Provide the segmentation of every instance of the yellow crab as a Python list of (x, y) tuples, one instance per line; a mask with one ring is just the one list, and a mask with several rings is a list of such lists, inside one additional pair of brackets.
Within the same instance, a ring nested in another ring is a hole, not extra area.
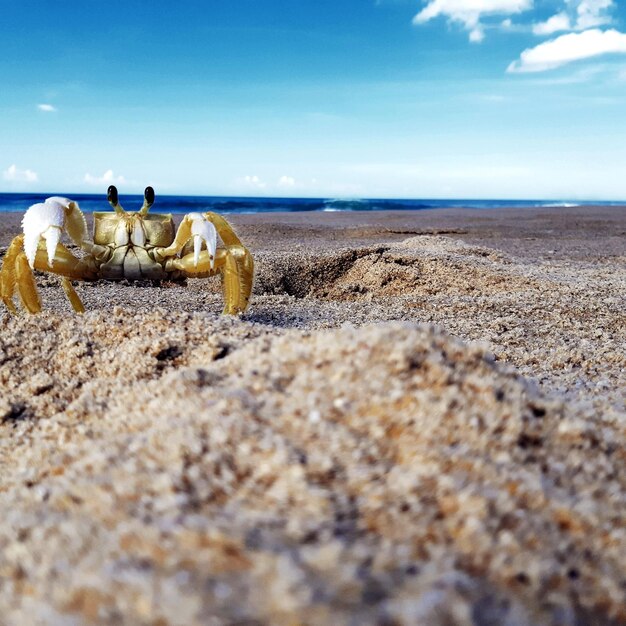
[[(254, 266), (252, 256), (223, 217), (211, 212), (186, 214), (176, 231), (171, 214), (148, 214), (156, 196), (151, 186), (145, 189), (143, 207), (137, 212), (126, 212), (119, 203), (117, 188), (109, 186), (107, 197), (115, 212), (95, 212), (93, 242), (88, 239), (86, 220), (77, 203), (63, 197), (52, 197), (27, 209), (22, 222), (23, 233), (14, 238), (7, 251), (0, 273), (0, 294), (4, 303), (12, 313), (16, 313), (13, 297), (16, 287), (24, 308), (33, 314), (42, 310), (32, 270), (55, 273), (61, 276), (62, 286), (75, 311), (83, 313), (84, 307), (70, 280), (127, 279), (133, 280), (144, 279), (155, 280), (213, 276), (220, 272), (225, 303), (224, 314), (239, 314), (247, 308), (252, 288)], [(59, 241), (63, 232), (84, 252), (79, 258)], [(217, 247), (218, 233), (224, 246)]]

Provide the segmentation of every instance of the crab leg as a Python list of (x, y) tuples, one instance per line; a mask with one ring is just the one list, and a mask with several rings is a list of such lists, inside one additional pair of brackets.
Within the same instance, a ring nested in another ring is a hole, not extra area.
[(55, 273), (61, 276), (61, 285), (66, 295), (74, 310), (79, 313), (83, 313), (86, 310), (72, 284), (70, 279), (87, 280), (95, 278), (95, 274), (92, 268), (82, 260), (77, 258), (62, 244), (58, 244), (55, 255), (53, 265), (50, 265), (42, 250), (38, 250), (35, 261), (35, 268), (43, 271)]
[(253, 285), (254, 266), (252, 257), (245, 247), (241, 246), (232, 246), (227, 249), (226, 261), (222, 275), (223, 277), (223, 288), (225, 304), (224, 314), (237, 314), (245, 311), (248, 305)]
[(212, 212), (207, 212), (203, 214), (204, 218), (212, 223), (216, 228), (221, 239), (226, 246), (244, 246), (228, 222), (221, 216)]
[[(41, 301), (38, 293), (29, 261), (23, 249), (23, 235), (18, 235), (12, 242), (6, 254), (0, 275), (0, 288), (3, 301), (11, 313), (17, 313), (13, 300), (16, 286), (23, 306), (31, 313), (37, 313), (41, 311)], [(61, 275), (61, 284), (67, 296), (75, 311), (84, 313), (84, 308), (77, 293), (71, 284), (70, 279), (89, 279), (94, 277), (93, 272), (85, 262), (77, 258), (62, 244), (57, 244), (52, 266), (49, 262), (46, 241), (41, 241), (35, 253), (34, 268), (42, 271), (55, 273)]]
[[(22, 303), (29, 312), (34, 313), (41, 311), (41, 304), (32, 272), (35, 269), (62, 275), (62, 287), (75, 310), (80, 312), (84, 310), (78, 296), (68, 279), (86, 279), (95, 278), (96, 260), (105, 255), (106, 249), (88, 241), (86, 220), (77, 203), (67, 198), (55, 196), (31, 206), (24, 215), (22, 222), (24, 233), (13, 240), (7, 252), (0, 273), (0, 294), (4, 303), (12, 313), (16, 313), (13, 296), (17, 286)], [(76, 258), (60, 241), (61, 233), (65, 231), (75, 243), (88, 253), (83, 260)], [(117, 194), (115, 189), (115, 201), (117, 204)]]
[(217, 245), (217, 232), (213, 223), (206, 219), (204, 215), (199, 213), (191, 213), (186, 215), (181, 222), (178, 229), (173, 243), (168, 247), (155, 249), (155, 255), (163, 259), (177, 255), (184, 247), (186, 243), (193, 238), (194, 250), (194, 263), (197, 264), (203, 243), (210, 255), (214, 257)]
[[(168, 259), (166, 267), (180, 270), (188, 276), (200, 277), (214, 275), (218, 270), (222, 275), (222, 280), (225, 303), (224, 314), (237, 314), (246, 310), (252, 289), (254, 268), (252, 256), (239, 239), (228, 222), (221, 216), (212, 212), (207, 212), (202, 214), (192, 213), (185, 216), (179, 226), (174, 242), (168, 248), (157, 248), (154, 252), (156, 257), (164, 260)], [(172, 258), (180, 252), (193, 237), (194, 246), (193, 253), (186, 254), (181, 258)], [(226, 247), (220, 249), (216, 248), (217, 233)], [(204, 243), (207, 249), (201, 250)]]
[(23, 306), (31, 313), (37, 313), (41, 311), (41, 301), (35, 283), (33, 274), (26, 256), (22, 251), (17, 256), (15, 267), (16, 273), (16, 279), (19, 295)]
[(254, 268), (252, 256), (244, 246), (230, 246), (216, 250), (214, 261), (208, 251), (202, 251), (196, 264), (194, 253), (190, 253), (179, 259), (169, 261), (168, 266), (179, 270), (189, 277), (205, 277), (213, 275), (219, 271), (222, 276), (222, 283), (225, 305), (223, 313), (234, 315), (244, 312), (248, 305), (253, 283), (253, 276)]
[(61, 283), (62, 287), (75, 312), (80, 313), (84, 313), (85, 311), (84, 305), (82, 303), (70, 280), (66, 277), (61, 277)]
[[(35, 260), (35, 269), (42, 271), (55, 273), (61, 276), (61, 285), (74, 310), (79, 313), (83, 313), (85, 309), (79, 297), (71, 283), (70, 279), (87, 279), (91, 277), (91, 273), (81, 260), (77, 259), (63, 244), (58, 244), (55, 255), (53, 265), (49, 264), (45, 249), (40, 248), (37, 252)], [(33, 314), (41, 311), (41, 304), (32, 272), (24, 254), (19, 254), (17, 261), (17, 284), (21, 300), (26, 309)]]
[(191, 213), (186, 215), (180, 223), (174, 242), (168, 247), (155, 249), (155, 253), (162, 259), (174, 256), (180, 252), (193, 236), (195, 249), (199, 238), (205, 242), (210, 252), (214, 238), (213, 228), (227, 247), (238, 246), (245, 249), (242, 243), (228, 222), (221, 216), (212, 212), (205, 213)]
[(71, 251), (64, 245), (60, 243), (57, 247), (52, 265), (50, 264), (44, 250), (40, 246), (36, 255), (34, 268), (41, 271), (54, 273), (71, 279), (82, 280), (88, 280), (96, 278), (95, 271), (88, 265), (89, 256), (84, 259), (79, 259), (73, 255)]
[(243, 245), (230, 225), (223, 217), (215, 213), (207, 212), (203, 216), (214, 225), (227, 249), (226, 261), (222, 270), (225, 307), (224, 314), (235, 314), (246, 311), (253, 287), (254, 271), (254, 265), (253, 258), (247, 248)]
[[(35, 269), (42, 271), (55, 273), (61, 276), (61, 285), (74, 310), (79, 313), (83, 313), (85, 309), (79, 297), (69, 279), (85, 279), (91, 277), (91, 273), (81, 260), (77, 259), (63, 244), (58, 244), (54, 258), (54, 263), (50, 265), (47, 257), (46, 250), (41, 247), (37, 252), (35, 259)], [(25, 255), (18, 255), (18, 264), (17, 283), (22, 303), (32, 314), (41, 311), (41, 304), (30, 267), (21, 263)]]
[(2, 267), (0, 271), (0, 293), (3, 301), (11, 313), (16, 314), (17, 311), (13, 302), (13, 296), (15, 291), (16, 281), (16, 263), (18, 255), (23, 252), (23, 245), (24, 235), (18, 235), (12, 241), (5, 255)]

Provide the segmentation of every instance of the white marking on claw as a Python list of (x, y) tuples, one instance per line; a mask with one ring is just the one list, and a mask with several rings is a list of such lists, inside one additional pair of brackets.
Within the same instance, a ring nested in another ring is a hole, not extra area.
[(55, 196), (47, 198), (44, 202), (45, 203), (55, 203), (60, 205), (65, 208), (69, 207), (69, 205), (73, 203), (74, 205), (73, 201), (64, 197)]
[(56, 250), (65, 221), (65, 209), (71, 201), (65, 198), (53, 197), (48, 199), (43, 203), (39, 203), (31, 206), (26, 212), (22, 221), (24, 236), (24, 248), (29, 264), (33, 269), (39, 241), (43, 237), (46, 241), (49, 265), (52, 266)]
[(42, 236), (46, 241), (46, 246), (48, 258), (49, 265), (52, 267), (53, 264), (57, 246), (59, 242), (61, 234), (61, 228), (51, 225), (43, 234), (42, 232)]
[(214, 225), (210, 222), (200, 213), (191, 213), (186, 216), (192, 222), (191, 231), (194, 241), (194, 266), (197, 267), (203, 242), (206, 246), (208, 252), (210, 256), (210, 268), (214, 269), (215, 258), (217, 245), (217, 232)]

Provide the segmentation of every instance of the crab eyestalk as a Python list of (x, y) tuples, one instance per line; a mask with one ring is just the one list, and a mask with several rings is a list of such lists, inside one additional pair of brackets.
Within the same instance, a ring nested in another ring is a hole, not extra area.
[(108, 201), (115, 210), (116, 214), (121, 215), (125, 214), (125, 211), (119, 203), (118, 189), (114, 185), (110, 185), (107, 191), (107, 197)]
[(155, 200), (155, 194), (154, 190), (151, 186), (147, 186), (144, 192), (144, 202), (139, 212), (142, 215), (146, 215), (153, 204)]

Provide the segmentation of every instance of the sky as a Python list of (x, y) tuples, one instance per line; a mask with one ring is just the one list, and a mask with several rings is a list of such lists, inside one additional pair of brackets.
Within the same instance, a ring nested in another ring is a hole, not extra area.
[(160, 194), (330, 197), (551, 199), (626, 200), (626, 0), (231, 0), (184, 1), (0, 0), (0, 192), (104, 193), (112, 183), (123, 193), (141, 192), (148, 183)]

